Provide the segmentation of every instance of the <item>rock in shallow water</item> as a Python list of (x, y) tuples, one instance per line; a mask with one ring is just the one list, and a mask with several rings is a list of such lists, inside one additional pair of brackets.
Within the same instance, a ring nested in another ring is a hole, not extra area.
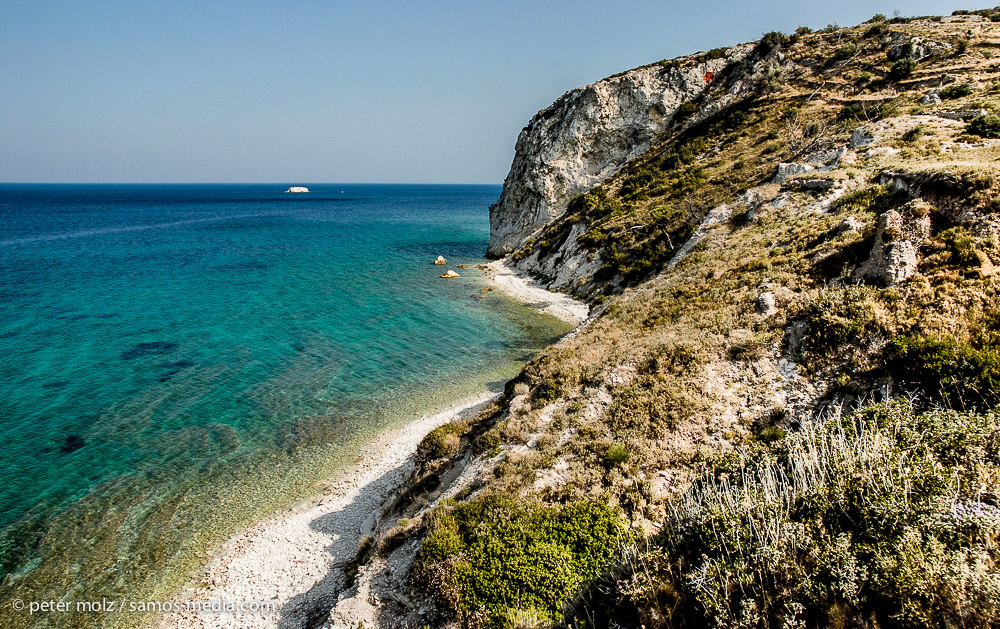
[(165, 341), (155, 341), (139, 343), (121, 353), (121, 360), (132, 360), (140, 357), (164, 354), (174, 351), (178, 348), (178, 344), (173, 342)]
[(65, 454), (70, 453), (84, 446), (86, 442), (83, 438), (78, 435), (70, 435), (65, 441), (63, 445), (60, 448), (60, 452)]

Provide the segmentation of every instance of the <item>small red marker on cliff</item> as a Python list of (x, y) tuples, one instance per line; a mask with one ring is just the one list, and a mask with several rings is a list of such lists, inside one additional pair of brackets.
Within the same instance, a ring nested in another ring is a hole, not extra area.
[(710, 71), (705, 73), (704, 78), (706, 83), (710, 83), (714, 78), (715, 77), (715, 73)]

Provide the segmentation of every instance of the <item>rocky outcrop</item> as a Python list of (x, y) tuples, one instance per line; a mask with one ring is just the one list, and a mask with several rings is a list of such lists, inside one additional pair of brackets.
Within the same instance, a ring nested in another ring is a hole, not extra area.
[(908, 57), (912, 58), (917, 61), (921, 61), (935, 54), (945, 54), (951, 51), (952, 47), (946, 43), (910, 36), (905, 33), (899, 33), (890, 38), (886, 53), (889, 59), (893, 61)]
[(874, 244), (868, 261), (858, 269), (857, 276), (863, 279), (870, 279), (887, 286), (891, 286), (903, 281), (917, 273), (920, 247), (930, 236), (930, 216), (931, 208), (921, 200), (913, 200), (902, 207), (900, 211), (890, 210), (881, 215), (879, 219)]
[(603, 263), (599, 253), (580, 246), (578, 239), (588, 230), (584, 223), (576, 223), (570, 229), (565, 239), (550, 250), (537, 249), (520, 260), (511, 260), (511, 267), (520, 274), (541, 279), (549, 290), (558, 291), (566, 291), (581, 297), (590, 297), (592, 292), (597, 288), (593, 286), (594, 275)]
[[(696, 99), (721, 79), (717, 76), (730, 62), (744, 58), (751, 48), (742, 46), (729, 49), (727, 57), (679, 64), (686, 67), (670, 67), (659, 64), (636, 69), (566, 93), (548, 108), (539, 112), (521, 132), (517, 141), (514, 159), (500, 198), (490, 209), (490, 241), (486, 255), (499, 257), (518, 249), (530, 235), (563, 215), (571, 198), (590, 189), (616, 173), (630, 160), (644, 153), (663, 136), (677, 120), (680, 107)], [(752, 89), (750, 82), (738, 81), (729, 88), (728, 96)], [(707, 113), (718, 107), (704, 107)]]

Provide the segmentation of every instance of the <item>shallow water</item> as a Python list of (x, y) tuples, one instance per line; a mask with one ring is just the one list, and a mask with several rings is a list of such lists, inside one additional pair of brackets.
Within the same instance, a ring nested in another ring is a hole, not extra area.
[[(431, 261), (441, 253), (454, 265), (480, 263), (488, 235), (487, 208), (499, 195), (500, 186), (405, 186), (311, 185), (309, 195), (282, 194), (287, 185), (149, 186), (67, 186), (1, 185), (0, 194), (0, 392), (0, 599), (164, 596), (199, 563), (201, 553), (248, 523), (313, 494), (315, 481), (335, 473), (372, 434), (512, 376), (533, 353), (567, 331), (568, 326), (493, 293), (483, 293), (484, 278), (471, 267), (457, 280), (443, 280)], [(2, 605), (0, 625), (89, 626), (87, 617), (28, 618)]]

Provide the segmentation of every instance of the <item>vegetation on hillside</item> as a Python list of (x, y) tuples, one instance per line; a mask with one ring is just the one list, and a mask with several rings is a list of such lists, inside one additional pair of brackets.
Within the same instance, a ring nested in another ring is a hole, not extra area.
[[(603, 262), (595, 280), (602, 316), (531, 361), (501, 399), (478, 418), (436, 430), (421, 447), (421, 472), (396, 509), (413, 522), (379, 543), (386, 554), (408, 539), (423, 540), (412, 574), (414, 592), (429, 592), (441, 610), (436, 622), (473, 627), (775, 627), (998, 626), (1000, 620), (1000, 418), (1000, 310), (994, 266), (1000, 263), (1000, 216), (996, 112), (1000, 86), (993, 78), (1000, 44), (1000, 12), (992, 10), (946, 18), (875, 18), (861, 26), (767, 34), (753, 53), (761, 83), (757, 95), (708, 116), (711, 103), (742, 70), (736, 67), (677, 120), (670, 135), (611, 179), (571, 201), (568, 213), (514, 256), (558, 250), (575, 224), (587, 225), (580, 243)], [(710, 231), (684, 258), (676, 255), (712, 209), (724, 205), (730, 218)], [(914, 260), (905, 278), (891, 281), (869, 270), (878, 255)], [(471, 457), (483, 465), (476, 479), (451, 483)], [(779, 179), (778, 164), (810, 161), (813, 168)]]

